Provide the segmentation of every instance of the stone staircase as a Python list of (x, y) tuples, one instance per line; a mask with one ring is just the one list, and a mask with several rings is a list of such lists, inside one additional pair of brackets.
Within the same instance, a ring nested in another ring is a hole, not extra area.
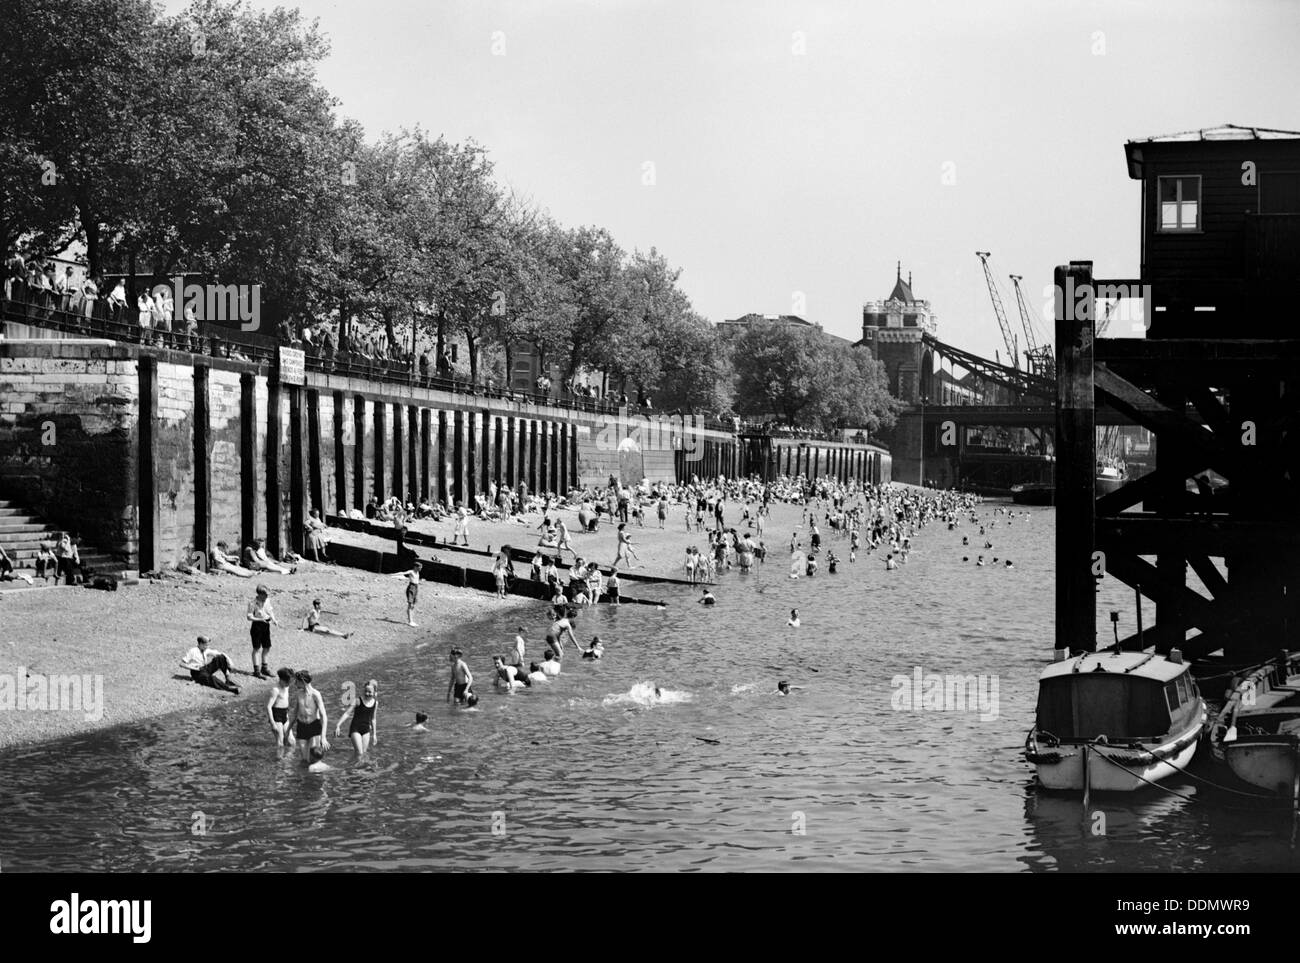
[[(14, 561), (15, 569), (24, 570), (29, 575), (34, 575), (35, 562), (40, 542), (45, 541), (54, 543), (62, 530), (33, 515), (14, 501), (0, 500), (0, 544)], [(79, 540), (78, 549), (83, 569), (93, 569), (97, 571), (119, 571), (122, 567), (121, 563), (111, 555), (99, 551)]]

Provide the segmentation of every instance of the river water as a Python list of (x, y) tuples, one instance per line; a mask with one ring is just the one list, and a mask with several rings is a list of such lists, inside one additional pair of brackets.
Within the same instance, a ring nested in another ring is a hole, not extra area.
[[(1079, 799), (1039, 794), (1020, 750), (1033, 719), (1037, 676), (1052, 651), (1052, 509), (1031, 508), (1011, 524), (984, 504), (992, 551), (969, 522), (952, 532), (936, 522), (919, 534), (907, 564), (888, 572), (875, 554), (794, 581), (782, 550), (752, 575), (723, 575), (712, 609), (681, 589), (656, 590), (670, 605), (588, 609), (577, 622), (580, 637), (603, 636), (608, 653), (596, 664), (569, 657), (558, 680), (509, 697), (488, 685), (490, 655), (505, 649), (522, 621), (535, 639), (545, 630), (543, 609), (531, 604), (449, 632), (428, 632), (411, 649), (315, 679), (336, 718), (343, 681), (381, 680), (380, 741), (366, 761), (352, 766), (345, 738), (335, 741), (332, 772), (310, 774), (293, 758), (278, 759), (260, 702), (239, 702), (0, 754), (0, 858), (6, 871), (409, 870), (1104, 870), (1194, 870), (1293, 869), (1289, 815), (1231, 808), (1240, 802), (1184, 777), (1134, 796), (1096, 797), (1086, 814)], [(996, 702), (941, 711), (910, 709), (900, 700), (917, 673), (976, 675)], [(445, 707), (446, 651), (451, 640), (465, 649), (483, 700), (474, 712)], [(1123, 611), (1122, 633), (1133, 627), (1132, 600), (1108, 587), (1098, 604)], [(979, 553), (1015, 560), (1015, 569), (972, 564)], [(410, 730), (417, 708), (430, 712), (429, 732)], [(778, 679), (798, 687), (789, 697), (775, 693)], [(785, 625), (793, 606), (802, 610), (798, 629)]]

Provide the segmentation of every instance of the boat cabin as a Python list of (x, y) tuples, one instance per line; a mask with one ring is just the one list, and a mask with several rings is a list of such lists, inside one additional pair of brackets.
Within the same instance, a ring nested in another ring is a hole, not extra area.
[(1141, 284), (1150, 288), (1147, 338), (1248, 338), (1297, 336), (1287, 314), (1287, 287), (1300, 273), (1300, 132), (1229, 125), (1132, 141), (1125, 145), (1129, 176), (1142, 182)]
[(1199, 719), (1201, 709), (1200, 696), (1187, 665), (1141, 652), (1115, 652), (1105, 651), (1057, 662), (1043, 671), (1040, 682), (1037, 712), (1037, 731), (1051, 734), (1063, 743), (1094, 740), (1104, 735), (1109, 743), (1160, 742), (1166, 735), (1183, 733)]

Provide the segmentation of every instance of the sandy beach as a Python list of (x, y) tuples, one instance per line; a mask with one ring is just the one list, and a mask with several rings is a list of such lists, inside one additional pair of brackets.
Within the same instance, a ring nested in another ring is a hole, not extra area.
[[(422, 584), (415, 629), (406, 625), (403, 582), (370, 572), (307, 562), (295, 574), (246, 579), (216, 574), (143, 583), (109, 592), (70, 587), (0, 592), (0, 683), (17, 693), (22, 678), (77, 675), (101, 678), (102, 714), (84, 709), (0, 711), (0, 749), (61, 737), (230, 699), (265, 699), (269, 682), (253, 678), (246, 608), (257, 582), (267, 583), (281, 627), (273, 627), (270, 667), (305, 668), (316, 673), (341, 668), (414, 643), (430, 629), (452, 628), (509, 605), (526, 612), (539, 604), (516, 596), (501, 601), (491, 593), (427, 582)], [(682, 578), (685, 547), (693, 544), (707, 550), (707, 533), (685, 530), (683, 505), (671, 505), (662, 531), (653, 506), (647, 507), (643, 528), (630, 523), (638, 573)], [(230, 658), (239, 696), (195, 684), (178, 664), (200, 633)], [(529, 513), (519, 522), (470, 521), (470, 548), (484, 550), (506, 544), (522, 548), (537, 546), (541, 513)], [(560, 509), (578, 554), (608, 566), (615, 556), (617, 526), (603, 520), (598, 533), (579, 533), (575, 509)], [(781, 560), (791, 532), (799, 529), (800, 507), (773, 502), (765, 540)], [(326, 625), (355, 634), (348, 640), (298, 630), (314, 597), (322, 598)], [(391, 551), (394, 544), (371, 535), (334, 529), (334, 541)], [(442, 560), (490, 571), (491, 558), (443, 551)], [(410, 529), (450, 539), (452, 522), (412, 521)], [(728, 502), (724, 524), (744, 531), (741, 503)], [(624, 594), (654, 597), (653, 587), (628, 584)], [(415, 548), (422, 559), (441, 554), (437, 548)]]
[[(506, 604), (485, 593), (429, 583), (422, 585), (414, 629), (405, 624), (404, 586), (400, 581), (344, 567), (304, 563), (296, 574), (244, 579), (226, 575), (201, 575), (192, 581), (164, 580), (107, 592), (75, 587), (4, 592), (0, 597), (0, 675), (20, 684), (23, 676), (79, 675), (101, 677), (102, 715), (95, 719), (93, 709), (0, 711), (0, 749), (129, 722), (190, 707), (201, 708), (219, 701), (266, 698), (269, 682), (253, 678), (246, 608), (258, 581), (267, 583), (278, 619), (285, 625), (272, 628), (271, 671), (283, 665), (318, 672), (344, 667), (415, 642), (418, 633), (471, 621), (491, 608)], [(212, 646), (229, 656), (240, 695), (196, 685), (178, 664), (200, 633), (209, 636)], [(321, 597), (327, 626), (356, 633), (348, 640), (298, 630), (314, 597)]]

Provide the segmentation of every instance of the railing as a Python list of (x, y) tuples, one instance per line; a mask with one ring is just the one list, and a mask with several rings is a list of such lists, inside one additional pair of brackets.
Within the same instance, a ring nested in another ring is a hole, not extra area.
[[(75, 302), (72, 297), (29, 287), (25, 283), (10, 281), (8, 292), (0, 292), (0, 319), (71, 335), (160, 347), (201, 356), (264, 364), (276, 364), (280, 342), (273, 338), (199, 321), (197, 333), (140, 326), (137, 311), (125, 306), (112, 306), (104, 297)], [(328, 356), (317, 347), (295, 342), (289, 346), (304, 350), (306, 370), (368, 380), (373, 382), (422, 388), (598, 415), (619, 415), (620, 405), (604, 399), (563, 399), (533, 392), (502, 388), (413, 371), (408, 363), (397, 364), (347, 351)], [(705, 428), (730, 432), (733, 426), (713, 416), (701, 416)], [(645, 408), (629, 409), (629, 413), (663, 415), (669, 412)]]

